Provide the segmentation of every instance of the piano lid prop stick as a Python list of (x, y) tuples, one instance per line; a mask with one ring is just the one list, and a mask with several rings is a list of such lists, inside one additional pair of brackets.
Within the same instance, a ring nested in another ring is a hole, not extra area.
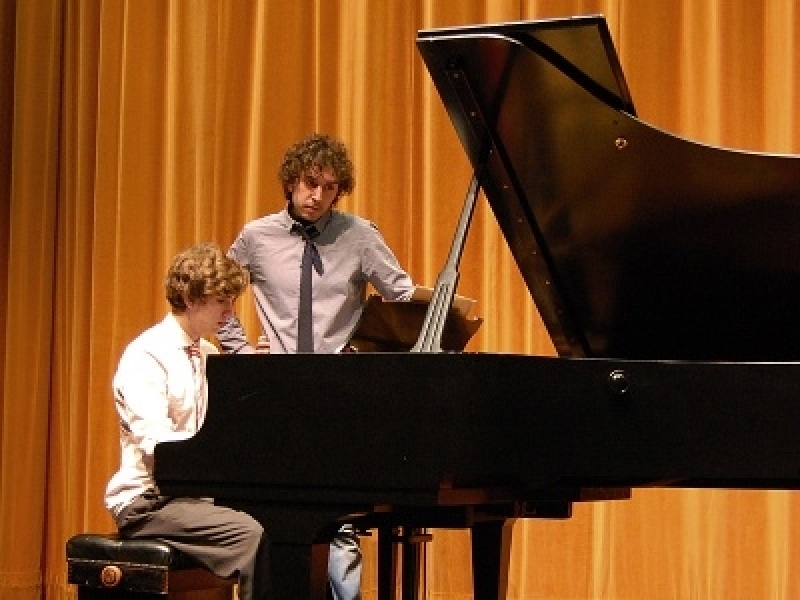
[(441, 352), (441, 342), (445, 323), (454, 299), (455, 291), (459, 276), (458, 267), (469, 227), (476, 203), (479, 189), (478, 175), (475, 171), (471, 180), (447, 261), (437, 280), (421, 331), (417, 341), (410, 351), (415, 352)]

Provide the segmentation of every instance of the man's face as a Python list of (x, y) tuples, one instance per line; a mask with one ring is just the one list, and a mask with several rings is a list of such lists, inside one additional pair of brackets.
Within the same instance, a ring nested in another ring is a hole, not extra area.
[(339, 191), (339, 184), (331, 167), (313, 167), (302, 174), (298, 181), (288, 186), (291, 196), (290, 202), (293, 216), (309, 222), (315, 222), (331, 209), (338, 197)]
[(192, 331), (193, 337), (216, 334), (217, 330), (222, 326), (233, 313), (233, 309), (234, 299), (226, 296), (214, 296), (195, 302), (187, 303), (187, 313)]

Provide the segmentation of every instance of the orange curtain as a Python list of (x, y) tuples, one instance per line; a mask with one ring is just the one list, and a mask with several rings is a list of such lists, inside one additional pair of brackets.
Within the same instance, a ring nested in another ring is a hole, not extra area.
[[(470, 167), (414, 45), (415, 33), (422, 28), (597, 13), (606, 15), (640, 118), (663, 129), (694, 140), (731, 147), (800, 154), (800, 11), (791, 0), (295, 0), (2, 0), (0, 9), (0, 332), (0, 600), (72, 597), (65, 575), (64, 541), (75, 532), (113, 530), (102, 506), (103, 488), (118, 462), (117, 429), (110, 392), (110, 378), (124, 344), (166, 312), (161, 283), (168, 259), (180, 248), (207, 238), (227, 247), (245, 221), (283, 206), (275, 171), (285, 146), (313, 130), (332, 132), (350, 145), (357, 168), (357, 187), (341, 206), (375, 221), (416, 281), (431, 286), (444, 262), (470, 177)], [(515, 525), (509, 599), (733, 598), (800, 598), (800, 585), (791, 568), (800, 561), (800, 500), (790, 492), (637, 489), (630, 501), (576, 505), (573, 518), (563, 521), (520, 521)], [(482, 202), (476, 213), (462, 261), (459, 292), (477, 299), (484, 326), (468, 348), (475, 351), (553, 355), (553, 347), (489, 209)], [(435, 531), (425, 559), (429, 598), (470, 598), (469, 551), (464, 531)], [(249, 331), (255, 333), (254, 307), (245, 298), (238, 308)], [(375, 597), (375, 573), (367, 568), (364, 597)], [(374, 546), (368, 537), (364, 544), (368, 564), (374, 564)]]

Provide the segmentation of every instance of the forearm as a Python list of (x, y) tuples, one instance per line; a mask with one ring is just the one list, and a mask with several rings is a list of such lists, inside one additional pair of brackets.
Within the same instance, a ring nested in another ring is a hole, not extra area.
[(248, 341), (243, 327), (236, 316), (231, 316), (226, 322), (217, 332), (217, 338), (224, 353), (232, 354), (237, 353), (248, 354), (256, 351)]

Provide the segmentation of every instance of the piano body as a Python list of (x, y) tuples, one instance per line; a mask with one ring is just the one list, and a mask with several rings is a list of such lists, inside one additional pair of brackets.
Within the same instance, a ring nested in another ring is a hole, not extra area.
[(206, 424), (193, 439), (156, 446), (156, 478), (164, 494), (214, 496), (220, 502), (249, 509), (273, 535), (275, 582), (283, 598), (324, 597), (328, 539), (342, 521), (379, 529), (379, 598), (393, 597), (394, 582), (387, 576), (385, 531), (462, 526), (472, 531), (475, 599), (504, 599), (512, 522), (524, 517), (569, 516), (573, 501), (626, 498), (638, 486), (786, 489), (800, 488), (800, 401), (800, 325), (795, 313), (800, 291), (800, 157), (736, 151), (691, 142), (637, 120), (604, 18), (587, 17), (420, 31), (416, 43), (560, 356), (430, 352), (211, 357), (208, 364), (210, 403)]

